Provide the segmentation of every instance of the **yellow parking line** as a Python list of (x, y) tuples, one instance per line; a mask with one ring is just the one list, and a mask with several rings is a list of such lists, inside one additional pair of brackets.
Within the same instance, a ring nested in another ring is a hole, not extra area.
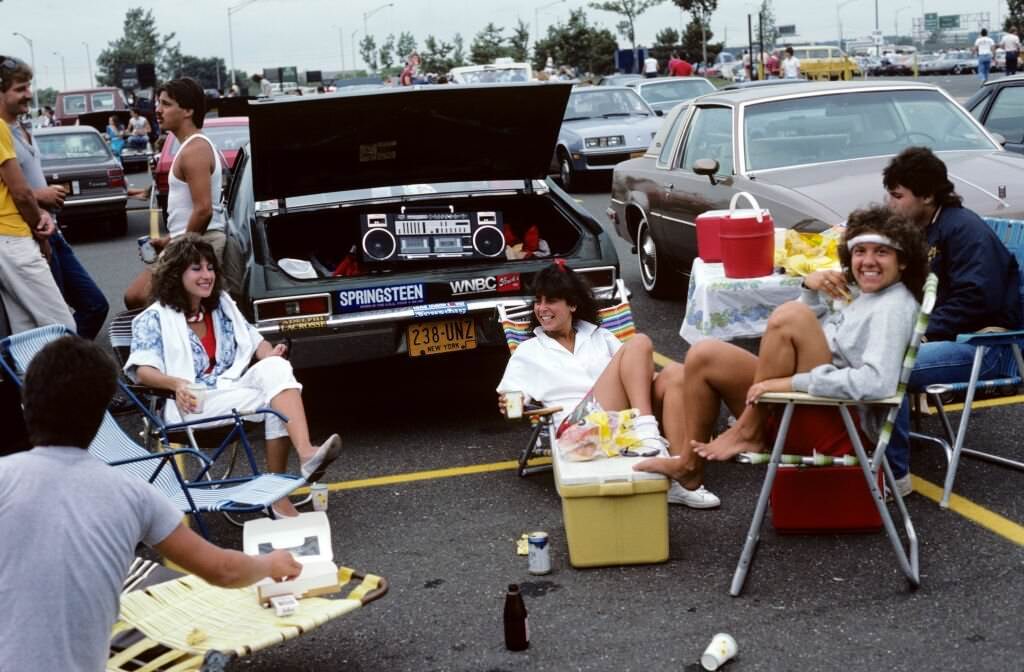
[[(1024, 527), (1004, 517), (974, 503), (956, 494), (951, 494), (949, 509), (982, 527), (1019, 545), (1024, 546)], [(937, 503), (941, 500), (942, 488), (914, 474), (912, 480), (915, 491)]]
[[(328, 489), (332, 491), (348, 490), (375, 487), (419, 481), (512, 470), (518, 468), (518, 462), (513, 460), (499, 462), (416, 472), (333, 483), (328, 484)], [(532, 459), (528, 462), (529, 466), (551, 464), (551, 458), (546, 457)], [(293, 491), (297, 495), (307, 494), (309, 490), (308, 486)]]
[(653, 352), (653, 359), (656, 366), (663, 368), (672, 363), (676, 361), (658, 352)]
[[(1011, 396), (991, 399), (979, 400), (974, 401), (971, 409), (995, 407), (1024, 403), (1024, 395)], [(953, 412), (962, 411), (964, 407), (964, 403), (956, 403), (943, 406), (947, 412)], [(937, 412), (929, 408), (929, 414), (934, 414)]]

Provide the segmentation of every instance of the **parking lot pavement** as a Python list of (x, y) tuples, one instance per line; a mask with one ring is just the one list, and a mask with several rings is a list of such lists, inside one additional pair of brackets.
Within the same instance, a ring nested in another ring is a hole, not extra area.
[[(1019, 495), (1024, 474), (969, 460), (961, 466), (955, 491), (980, 508), (944, 511), (921, 493), (907, 500), (921, 543), (922, 588), (909, 591), (884, 534), (784, 536), (766, 528), (743, 596), (729, 598), (728, 588), (756, 500), (762, 469), (729, 463), (709, 465), (706, 485), (723, 498), (722, 508), (705, 512), (673, 507), (670, 513), (670, 560), (663, 564), (578, 570), (569, 566), (560, 502), (549, 473), (518, 479), (509, 464), (525, 437), (523, 428), (498, 417), (492, 391), (507, 358), (501, 351), (451, 357), (398, 360), (300, 372), (314, 440), (338, 430), (346, 441), (343, 456), (327, 475), (333, 487), (329, 511), (337, 562), (387, 577), (392, 589), (383, 599), (297, 639), (258, 652), (236, 667), (251, 670), (691, 670), (713, 634), (725, 630), (736, 637), (740, 655), (725, 670), (818, 670), (1019, 669), (1024, 656), (1019, 614), (1024, 598), (1024, 508)], [(651, 335), (659, 352), (678, 361), (686, 351), (677, 333), (683, 301), (652, 300), (643, 295), (628, 246), (617, 241), (639, 328)], [(148, 224), (139, 212), (124, 239), (86, 241), (75, 247), (114, 305), (136, 266), (119, 262)], [(993, 408), (978, 413), (971, 432), (976, 445), (1024, 458), (1019, 408)], [(507, 653), (502, 642), (502, 606), (505, 587), (520, 582), (530, 614), (531, 648), (524, 653)], [(532, 577), (513, 542), (522, 533), (540, 529), (551, 535), (554, 572)], [(914, 450), (912, 473), (932, 484), (941, 484), (944, 458), (935, 450)], [(217, 516), (208, 518), (214, 540), (240, 549), (242, 531)], [(578, 198), (602, 223), (608, 195), (594, 191)], [(938, 430), (932, 418), (924, 428)]]

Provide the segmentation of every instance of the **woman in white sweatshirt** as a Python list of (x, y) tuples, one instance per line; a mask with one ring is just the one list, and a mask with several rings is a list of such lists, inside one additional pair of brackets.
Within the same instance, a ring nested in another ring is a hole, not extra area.
[[(766, 424), (771, 408), (754, 403), (763, 393), (799, 391), (822, 396), (856, 399), (879, 399), (896, 393), (903, 358), (916, 318), (929, 264), (922, 229), (882, 206), (851, 213), (839, 251), (843, 271), (819, 271), (806, 276), (801, 299), (781, 305), (771, 316), (757, 356), (731, 344), (712, 340), (700, 342), (689, 351), (685, 363), (686, 390), (684, 397), (688, 438), (696, 453), (710, 460), (726, 460), (743, 451), (765, 451), (772, 432)], [(709, 443), (722, 401), (738, 419), (734, 426)], [(647, 460), (635, 468), (671, 474), (675, 465), (670, 461)], [(881, 424), (874, 414), (860, 414), (861, 428), (871, 435)], [(830, 313), (822, 295), (831, 297), (839, 310)]]

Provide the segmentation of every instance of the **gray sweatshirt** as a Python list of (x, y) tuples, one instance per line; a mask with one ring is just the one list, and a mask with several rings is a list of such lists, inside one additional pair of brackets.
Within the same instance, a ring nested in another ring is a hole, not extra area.
[[(859, 294), (851, 303), (831, 314), (817, 291), (804, 289), (799, 300), (812, 308), (821, 320), (833, 361), (792, 377), (793, 390), (819, 396), (860, 400), (879, 399), (895, 394), (907, 345), (913, 330), (919, 306), (912, 294), (900, 281), (878, 292)], [(862, 414), (863, 428), (871, 434), (875, 434), (884, 416), (884, 409), (872, 415)]]

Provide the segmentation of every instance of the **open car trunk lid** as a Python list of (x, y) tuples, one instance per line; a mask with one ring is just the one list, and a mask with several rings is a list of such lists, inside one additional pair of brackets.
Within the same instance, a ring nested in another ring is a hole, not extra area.
[(565, 83), (525, 83), (497, 85), (412, 87), (253, 101), (249, 106), (254, 196), (258, 201), (358, 189), (409, 184), (511, 179), (539, 179), (546, 176), (571, 86)]

